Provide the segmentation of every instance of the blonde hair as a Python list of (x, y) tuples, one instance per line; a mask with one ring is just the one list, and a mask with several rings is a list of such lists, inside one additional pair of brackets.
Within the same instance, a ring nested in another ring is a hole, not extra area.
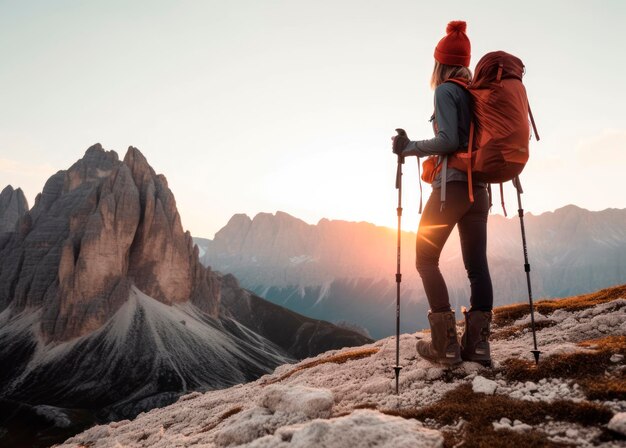
[(435, 60), (435, 64), (433, 70), (430, 83), (432, 90), (447, 80), (453, 78), (459, 78), (467, 80), (469, 82), (472, 78), (472, 73), (468, 67), (442, 64)]

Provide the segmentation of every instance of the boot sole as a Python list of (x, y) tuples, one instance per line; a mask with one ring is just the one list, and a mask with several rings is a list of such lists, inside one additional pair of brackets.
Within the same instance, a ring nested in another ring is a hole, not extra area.
[(492, 360), (490, 359), (484, 360), (486, 359), (477, 359), (463, 358), (461, 359), (465, 362), (472, 362), (480, 364), (485, 367), (489, 367), (488, 368), (492, 367)]
[(418, 357), (419, 356), (423, 359), (428, 361), (434, 364), (438, 364), (446, 366), (453, 366), (461, 364), (463, 361), (461, 358), (448, 360), (447, 359), (431, 358), (422, 355), (418, 353)]
[(442, 365), (450, 367), (451, 366), (456, 366), (461, 364), (462, 362), (462, 360), (457, 360), (459, 361), (454, 360), (452, 361), (438, 361), (437, 363)]

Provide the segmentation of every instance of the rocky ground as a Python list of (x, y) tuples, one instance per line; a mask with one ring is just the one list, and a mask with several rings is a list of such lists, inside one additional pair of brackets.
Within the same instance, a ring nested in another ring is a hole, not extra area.
[(626, 446), (626, 285), (583, 296), (536, 303), (537, 338), (541, 352), (540, 364), (536, 367), (531, 355), (532, 339), (527, 305), (513, 305), (496, 309), (492, 337), (493, 365), (490, 369), (467, 361), (454, 368), (442, 368), (419, 358), (415, 351), (416, 338), (427, 337), (427, 332), (401, 335), (401, 371), (398, 396), (394, 392), (395, 338), (387, 338), (362, 347), (327, 352), (296, 364), (283, 365), (254, 382), (208, 393), (193, 393), (182, 397), (175, 404), (140, 415), (133, 421), (122, 421), (92, 428), (66, 441), (63, 447), (261, 447), (265, 448), (316, 447), (354, 447), (555, 446)]

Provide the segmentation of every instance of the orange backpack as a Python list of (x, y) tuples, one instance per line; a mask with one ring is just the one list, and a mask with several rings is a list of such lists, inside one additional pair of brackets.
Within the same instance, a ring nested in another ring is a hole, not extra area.
[[(464, 80), (450, 79), (445, 82), (453, 82), (467, 89), (473, 99), (472, 114), (467, 151), (459, 151), (447, 157), (447, 166), (467, 172), (470, 202), (474, 201), (472, 189), (472, 179), (487, 183), (502, 183), (514, 179), (520, 174), (528, 160), (529, 152), (530, 129), (528, 119), (530, 117), (536, 139), (539, 138), (522, 80), (524, 65), (520, 59), (503, 51), (487, 53), (478, 63), (472, 81), (468, 84)], [(441, 163), (435, 164), (433, 159), (425, 160), (423, 180), (432, 182), (434, 176), (442, 167)]]

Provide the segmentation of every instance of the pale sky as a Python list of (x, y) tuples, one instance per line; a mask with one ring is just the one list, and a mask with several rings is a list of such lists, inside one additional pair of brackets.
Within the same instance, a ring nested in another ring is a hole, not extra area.
[[(157, 172), (165, 174), (176, 197), (184, 227), (197, 236), (212, 237), (233, 214), (284, 211), (314, 224), (321, 218), (367, 221), (392, 227), (396, 224), (395, 158), (390, 151), (390, 138), (396, 127), (404, 127), (412, 139), (431, 138), (432, 92), (428, 85), (435, 47), (450, 20), (467, 20), (472, 49), (471, 69), (487, 51), (504, 50), (519, 56), (526, 65), (525, 83), (542, 140), (531, 144), (531, 160), (522, 176), (525, 211), (537, 214), (572, 203), (593, 210), (626, 207), (624, 180), (626, 165), (626, 47), (623, 29), (626, 18), (626, 1), (449, 1), (443, 2), (314, 0), (132, 1), (0, 0), (0, 190), (7, 184), (23, 188), (31, 205), (48, 177), (78, 160), (89, 146), (97, 142), (123, 156), (129, 144), (139, 148)], [(415, 230), (418, 222), (416, 158), (409, 158), (405, 171), (404, 229)], [(517, 209), (511, 186), (506, 187), (509, 213)]]

